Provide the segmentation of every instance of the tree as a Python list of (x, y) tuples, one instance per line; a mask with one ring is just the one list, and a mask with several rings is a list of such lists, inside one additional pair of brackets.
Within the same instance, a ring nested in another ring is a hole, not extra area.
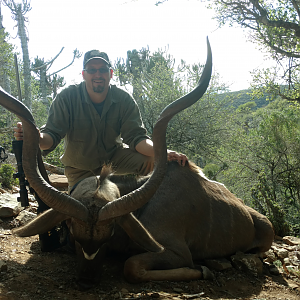
[[(195, 86), (201, 75), (203, 68), (202, 64), (187, 65), (183, 60), (178, 67), (175, 67), (175, 59), (165, 51), (161, 50), (151, 53), (148, 48), (144, 48), (139, 51), (134, 50), (127, 52), (126, 63), (119, 58), (115, 64), (115, 70), (121, 85), (129, 85), (133, 87), (133, 94), (139, 106), (144, 124), (149, 134), (152, 134), (153, 127), (162, 109), (176, 99), (182, 96), (188, 92)], [(190, 159), (201, 165), (216, 149), (221, 140), (225, 130), (224, 123), (220, 126), (225, 116), (225, 110), (230, 108), (224, 104), (228, 99), (221, 101), (217, 100), (217, 94), (227, 89), (218, 83), (218, 75), (214, 75), (209, 88), (205, 96), (200, 99), (195, 105), (176, 116), (170, 121), (167, 136), (167, 143), (169, 148), (187, 154)]]
[(13, 60), (13, 54), (14, 46), (11, 44), (7, 42), (8, 38), (8, 33), (6, 33), (4, 28), (2, 25), (1, 4), (0, 7), (0, 86), (4, 86), (3, 87), (6, 91), (10, 93), (11, 89), (10, 85), (9, 78), (12, 74)]
[(47, 97), (48, 95), (52, 96), (51, 99), (56, 97), (58, 88), (65, 86), (64, 78), (56, 74), (72, 65), (76, 58), (80, 58), (82, 54), (76, 49), (73, 52), (73, 58), (71, 62), (66, 66), (48, 75), (47, 72), (51, 67), (53, 63), (58, 57), (61, 53), (63, 51), (64, 47), (61, 50), (54, 58), (47, 62), (45, 62), (43, 58), (36, 57), (34, 62), (31, 66), (31, 70), (36, 74), (38, 78), (40, 83), (39, 90), (42, 102), (45, 106), (48, 112), (50, 105), (49, 100)]
[(25, 16), (31, 9), (29, 0), (22, 0), (22, 3), (16, 4), (14, 0), (3, 0), (4, 4), (11, 10), (13, 16), (12, 18), (17, 22), (18, 34), (21, 42), (21, 46), (23, 55), (23, 66), (24, 88), (24, 104), (31, 110), (31, 80), (30, 63), (28, 45), (28, 38), (26, 32), (26, 28), (25, 24), (27, 20)]
[[(12, 83), (10, 79), (15, 79), (14, 59), (13, 54), (14, 46), (8, 42), (9, 36), (5, 31), (4, 27), (2, 25), (1, 4), (0, 7), (0, 84), (8, 93), (12, 93)], [(0, 109), (1, 115), (1, 119), (0, 124), (6, 127), (11, 126), (12, 118), (12, 114), (6, 110), (2, 106)]]
[(49, 102), (47, 98), (47, 84), (51, 86), (50, 77), (55, 76), (53, 79), (53, 93), (56, 94), (58, 86), (63, 86), (63, 81), (64, 80), (54, 75), (63, 70), (73, 64), (74, 60), (81, 57), (81, 54), (76, 48), (73, 52), (73, 59), (71, 63), (57, 71), (56, 71), (49, 75), (46, 74), (47, 70), (51, 67), (53, 62), (59, 55), (62, 52), (63, 48), (61, 50), (54, 58), (47, 62), (44, 62), (44, 59), (40, 59), (37, 57), (33, 65), (33, 69), (31, 68), (30, 63), (28, 47), (28, 39), (26, 31), (27, 31), (25, 24), (27, 22), (27, 18), (25, 16), (31, 9), (30, 4), (30, 0), (22, 0), (22, 3), (17, 3), (13, 0), (3, 0), (4, 4), (12, 11), (13, 19), (17, 22), (18, 34), (19, 38), (20, 38), (23, 56), (23, 66), (24, 88), (24, 104), (31, 110), (32, 103), (31, 76), (31, 71), (35, 71), (39, 75), (40, 81), (40, 94), (42, 98), (43, 103), (49, 108)]
[[(219, 149), (218, 153), (222, 159), (227, 164), (228, 168), (222, 171), (219, 178), (229, 188), (241, 198), (256, 209), (263, 214), (268, 216), (272, 222), (278, 235), (299, 234), (300, 183), (300, 160), (299, 156), (300, 146), (299, 140), (300, 132), (299, 124), (300, 114), (300, 109), (296, 106), (289, 105), (287, 101), (279, 99), (266, 107), (253, 111), (249, 110), (246, 117), (246, 111), (236, 110), (235, 119), (233, 125), (231, 134), (224, 145)], [(248, 123), (245, 127), (245, 119)]]
[(300, 102), (299, 66), (300, 60), (300, 28), (299, 24), (300, 12), (300, 1), (296, 0), (246, 0), (242, 1), (228, 0), (211, 0), (209, 6), (214, 9), (216, 13), (215, 17), (221, 26), (228, 22), (231, 26), (237, 24), (244, 28), (248, 29), (250, 40), (257, 43), (268, 52), (277, 63), (276, 68), (267, 70), (261, 73), (256, 78), (255, 87), (273, 94), (279, 95), (285, 99)]

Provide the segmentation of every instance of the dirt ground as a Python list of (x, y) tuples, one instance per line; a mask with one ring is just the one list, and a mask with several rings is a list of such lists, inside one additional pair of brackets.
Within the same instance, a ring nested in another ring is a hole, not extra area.
[(76, 256), (63, 250), (49, 253), (41, 252), (37, 235), (33, 237), (23, 238), (13, 236), (10, 231), (12, 221), (6, 221), (0, 224), (0, 262), (2, 261), (0, 277), (0, 300), (29, 299), (79, 299), (83, 300), (106, 299), (132, 300), (139, 299), (171, 299), (175, 300), (186, 299), (254, 299), (258, 300), (269, 299), (285, 299), (293, 300), (300, 299), (300, 278), (284, 273), (276, 276), (270, 275), (266, 267), (265, 274), (258, 277), (250, 274), (238, 271), (233, 268), (219, 272), (213, 271), (215, 278), (211, 281), (198, 280), (187, 282), (152, 282), (141, 284), (130, 284), (124, 279), (122, 270), (124, 259), (120, 257), (108, 257), (104, 267), (101, 283), (94, 289), (83, 292), (78, 290), (76, 286)]

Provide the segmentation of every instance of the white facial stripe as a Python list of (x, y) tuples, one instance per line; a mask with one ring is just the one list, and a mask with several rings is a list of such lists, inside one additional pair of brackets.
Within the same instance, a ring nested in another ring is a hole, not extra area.
[(82, 249), (83, 253), (85, 258), (88, 260), (93, 260), (99, 251), (99, 249), (93, 254), (92, 255), (88, 255), (83, 249), (82, 247)]

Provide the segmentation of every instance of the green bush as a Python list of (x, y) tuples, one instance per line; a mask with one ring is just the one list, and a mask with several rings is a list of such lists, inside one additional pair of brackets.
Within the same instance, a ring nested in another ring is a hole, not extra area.
[(12, 186), (17, 184), (17, 180), (13, 178), (13, 174), (15, 173), (15, 170), (13, 166), (9, 164), (3, 164), (0, 169), (0, 181), (2, 186), (4, 187), (11, 188)]

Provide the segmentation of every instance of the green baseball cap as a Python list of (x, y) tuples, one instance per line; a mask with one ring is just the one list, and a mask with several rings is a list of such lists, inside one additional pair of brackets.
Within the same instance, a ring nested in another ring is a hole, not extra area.
[(85, 68), (86, 65), (90, 60), (95, 59), (101, 59), (107, 63), (110, 68), (111, 66), (111, 64), (109, 60), (108, 56), (105, 52), (101, 52), (98, 50), (91, 50), (87, 52), (86, 52), (84, 56), (83, 64), (83, 68)]

